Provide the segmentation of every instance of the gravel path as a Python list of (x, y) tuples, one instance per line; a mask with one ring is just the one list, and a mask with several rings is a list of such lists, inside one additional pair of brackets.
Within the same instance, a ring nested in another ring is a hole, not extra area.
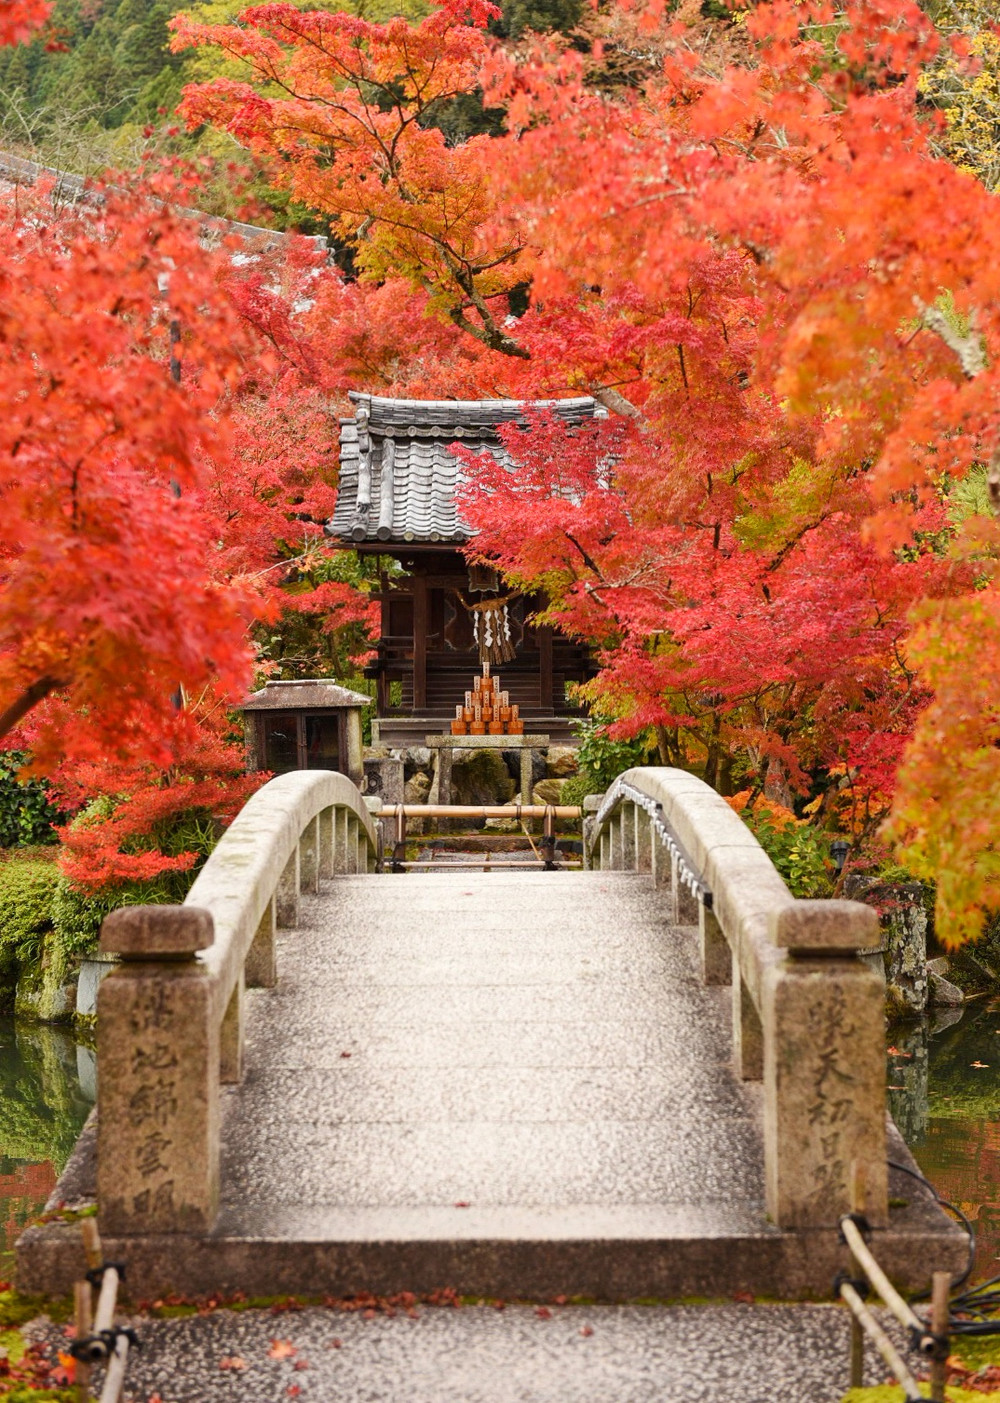
[[(351, 1314), (316, 1307), (293, 1312), (220, 1310), (204, 1316), (167, 1320), (135, 1320), (144, 1346), (129, 1364), (127, 1396), (134, 1403), (277, 1403), (296, 1397), (303, 1403), (838, 1403), (847, 1386), (848, 1322), (845, 1310), (829, 1305), (735, 1305), (654, 1307), (509, 1307), (418, 1307), (417, 1317)], [(866, 1382), (884, 1381), (885, 1369), (870, 1359)], [(53, 1340), (59, 1332), (42, 1326)]]

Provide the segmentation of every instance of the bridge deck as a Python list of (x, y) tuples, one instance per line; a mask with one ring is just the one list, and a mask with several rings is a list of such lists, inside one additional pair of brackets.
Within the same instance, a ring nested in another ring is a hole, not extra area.
[[(249, 992), (244, 1080), (223, 1092), (222, 1208), (212, 1233), (106, 1239), (108, 1257), (129, 1261), (129, 1280), (152, 1292), (342, 1295), (453, 1288), (466, 1295), (546, 1300), (565, 1295), (610, 1300), (703, 1296), (828, 1294), (834, 1274), (847, 1263), (835, 1226), (798, 1233), (778, 1231), (764, 1216), (760, 1086), (740, 1083), (732, 1073), (729, 989), (703, 987), (696, 967), (695, 930), (668, 925), (669, 904), (646, 876), (590, 872), (451, 871), (335, 878), (302, 904), (301, 926), (279, 936), (277, 987)], [(933, 1267), (959, 1265), (965, 1240), (914, 1180), (893, 1172), (891, 1226), (877, 1235), (879, 1260), (899, 1281), (923, 1285)], [(28, 1230), (19, 1241), (19, 1284), (28, 1291), (64, 1290), (81, 1268), (78, 1227), (55, 1220)], [(94, 1200), (94, 1130), (86, 1129), (53, 1198), (77, 1209)], [(890, 1126), (890, 1160), (913, 1163), (895, 1128)]]
[(616, 874), (468, 873), (337, 880), (328, 894), (304, 904), (302, 929), (284, 935), (279, 953), (280, 983), (275, 990), (251, 996), (245, 1081), (228, 1093), (223, 1136), (223, 1231), (314, 1235), (364, 1226), (365, 1236), (418, 1232), (460, 1238), (542, 1232), (594, 1234), (767, 1232), (762, 1210), (763, 1159), (756, 1110), (730, 1068), (728, 991), (703, 988), (695, 968), (692, 933), (665, 925), (663, 902), (646, 878)]

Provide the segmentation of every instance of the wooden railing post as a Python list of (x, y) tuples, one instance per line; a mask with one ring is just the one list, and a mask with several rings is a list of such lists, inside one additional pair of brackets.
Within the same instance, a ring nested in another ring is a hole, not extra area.
[(220, 1042), (213, 983), (194, 956), (213, 942), (213, 924), (210, 912), (191, 906), (140, 906), (122, 908), (105, 918), (101, 935), (101, 951), (120, 954), (123, 963), (101, 984), (98, 999), (98, 1196), (101, 1231), (113, 1235), (203, 1232), (212, 1227), (218, 1208)]
[(766, 1202), (773, 1220), (781, 1228), (834, 1226), (852, 1207), (854, 1177), (860, 1170), (865, 1187), (865, 1215), (873, 1226), (885, 1226), (888, 1214), (883, 1040), (884, 996), (881, 979), (854, 953), (877, 942), (878, 917), (874, 909), (853, 901), (796, 901), (772, 914), (771, 939), (789, 956), (766, 969), (763, 990)]

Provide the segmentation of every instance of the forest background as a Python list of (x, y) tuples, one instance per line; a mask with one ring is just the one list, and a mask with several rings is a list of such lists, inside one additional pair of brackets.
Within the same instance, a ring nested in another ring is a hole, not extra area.
[[(801, 891), (828, 877), (828, 839), (846, 836), (853, 868), (898, 868), (935, 884), (943, 939), (972, 938), (999, 905), (997, 525), (1000, 498), (995, 197), (1000, 170), (999, 40), (991, 3), (626, 3), (537, 0), (407, 7), (266, 5), (140, 3), (136, 0), (35, 0), (19, 8), (41, 27), (0, 49), (0, 147), (93, 177), (101, 204), (66, 205), (46, 184), (5, 194), (1, 342), (12, 412), (0, 438), (0, 484), (17, 526), (0, 546), (0, 726), (8, 771), (47, 777), (6, 815), (23, 842), (62, 815), (60, 866), (21, 864), (3, 943), (10, 965), (36, 955), (54, 918), (66, 959), (90, 946), (103, 911), (123, 900), (173, 899), (257, 778), (245, 775), (228, 708), (252, 674), (357, 676), (373, 623), (364, 566), (322, 540), (336, 491), (336, 414), (350, 388), (443, 397), (595, 393), (611, 416), (574, 436), (543, 419), (508, 440), (522, 471), (512, 481), (467, 456), (476, 553), (551, 600), (547, 619), (590, 642), (602, 667), (586, 698), (609, 732), (589, 745), (595, 781), (637, 746), (652, 758), (698, 771), (751, 819)], [(189, 207), (326, 238), (331, 256), (304, 237), (252, 253), (202, 246)]]

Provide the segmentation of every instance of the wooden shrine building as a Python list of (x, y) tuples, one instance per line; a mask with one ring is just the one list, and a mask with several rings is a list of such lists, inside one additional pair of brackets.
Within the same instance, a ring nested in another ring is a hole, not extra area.
[(529, 620), (545, 603), (539, 596), (511, 594), (492, 571), (469, 565), (460, 551), (473, 534), (460, 516), (456, 492), (463, 479), (462, 463), (449, 449), (455, 441), (484, 450), (515, 470), (496, 433), (500, 424), (521, 418), (529, 407), (550, 409), (572, 424), (607, 413), (590, 397), (548, 401), (421, 401), (384, 398), (351, 392), (356, 414), (341, 421), (339, 490), (335, 514), (326, 527), (328, 536), (360, 552), (396, 559), (406, 574), (383, 572), (381, 583), (381, 629), (376, 660), (367, 673), (377, 679), (377, 716), (372, 739), (390, 745), (420, 744), (425, 734), (446, 729), (482, 660), (490, 659), (530, 730), (548, 733), (554, 742), (573, 739), (570, 718), (581, 713), (566, 701), (566, 684), (587, 679), (594, 671), (587, 650), (548, 627), (535, 627)]

